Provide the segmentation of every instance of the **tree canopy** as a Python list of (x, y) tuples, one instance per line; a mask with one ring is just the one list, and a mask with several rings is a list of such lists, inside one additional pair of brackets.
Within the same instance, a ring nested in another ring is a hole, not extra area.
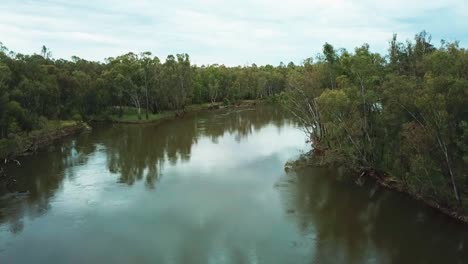
[(466, 173), (468, 162), (468, 51), (456, 42), (442, 42), (438, 48), (431, 42), (430, 35), (424, 31), (415, 35), (414, 40), (399, 41), (396, 34), (389, 42), (388, 54), (373, 53), (366, 43), (350, 52), (327, 43), (323, 47), (323, 53), (314, 58), (305, 59), (299, 66), (293, 63), (261, 66), (251, 65), (232, 67), (216, 64), (199, 66), (191, 64), (189, 54), (170, 55), (163, 61), (149, 52), (129, 53), (100, 62), (88, 61), (75, 56), (70, 60), (54, 59), (50, 50), (43, 45), (38, 54), (24, 55), (10, 51), (0, 43), (0, 149), (14, 148), (15, 137), (41, 128), (50, 120), (62, 119), (87, 120), (111, 114), (121, 114), (126, 107), (136, 108), (139, 118), (148, 118), (148, 114), (166, 110), (183, 111), (188, 104), (223, 102), (229, 104), (244, 99), (260, 99), (274, 96), (284, 100), (286, 106), (303, 124), (316, 151), (325, 153), (323, 160), (327, 162), (338, 162), (362, 171), (371, 169), (395, 177), (413, 192), (450, 206), (463, 204), (468, 191), (468, 177)]
[(384, 56), (371, 52), (367, 43), (350, 52), (342, 49), (338, 51), (328, 43), (324, 45), (323, 54), (318, 57), (316, 63), (309, 63), (288, 72), (287, 80), (286, 105), (303, 123), (310, 135), (315, 152), (322, 154), (322, 162), (343, 164), (365, 173), (372, 170), (380, 175), (389, 175), (402, 184), (414, 194), (433, 200), (445, 206), (458, 206), (468, 204), (463, 201), (468, 193), (468, 176), (466, 170), (468, 166), (467, 140), (468, 100), (468, 50), (461, 48), (457, 42), (450, 43), (443, 41), (438, 48), (431, 43), (430, 35), (423, 31), (415, 36), (414, 41), (399, 42), (395, 34), (391, 40), (388, 55)]

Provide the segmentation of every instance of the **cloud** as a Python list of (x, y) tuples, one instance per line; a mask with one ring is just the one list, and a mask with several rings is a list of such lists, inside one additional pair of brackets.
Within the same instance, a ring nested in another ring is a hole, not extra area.
[(343, 0), (320, 1), (316, 0), (262, 0), (250, 1), (246, 0), (230, 1), (201, 0), (197, 1), (181, 0), (163, 0), (159, 1), (141, 0), (99, 0), (74, 2), (63, 0), (3, 0), (0, 9), (0, 40), (11, 49), (23, 53), (37, 53), (43, 44), (51, 48), (55, 57), (69, 58), (74, 55), (88, 59), (99, 60), (130, 51), (136, 52), (149, 50), (162, 58), (169, 54), (187, 52), (196, 64), (221, 63), (229, 65), (242, 65), (247, 63), (270, 64), (293, 61), (297, 63), (320, 52), (324, 41), (350, 50), (364, 43), (369, 43), (372, 50), (385, 53), (392, 33), (398, 33), (401, 39), (411, 38), (418, 32), (424, 29), (431, 33), (436, 44), (440, 39), (459, 40), (463, 46), (468, 40), (468, 7), (464, 0), (437, 1), (433, 0), (396, 1), (379, 2), (368, 0), (347, 1)]

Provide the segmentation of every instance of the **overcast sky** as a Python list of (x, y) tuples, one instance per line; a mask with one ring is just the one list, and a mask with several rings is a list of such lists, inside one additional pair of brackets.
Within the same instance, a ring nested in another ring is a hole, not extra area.
[(393, 32), (398, 34), (400, 39), (412, 38), (414, 34), (424, 29), (432, 34), (434, 43), (438, 46), (441, 40), (459, 40), (463, 48), (468, 45), (468, 0), (389, 0), (385, 1), (369, 0), (329, 0), (325, 1), (303, 0), (239, 0), (233, 1), (195, 0), (76, 0), (0, 0), (0, 42), (12, 50), (22, 53), (38, 53), (43, 44), (50, 48), (55, 58), (69, 58), (74, 55), (87, 59), (98, 60), (128, 52), (150, 51), (162, 59), (171, 54), (186, 52), (190, 54), (192, 62), (199, 64), (211, 64), (242, 65), (251, 63), (276, 65), (281, 61), (286, 62), (293, 61), (297, 63), (320, 52), (324, 41), (350, 50), (363, 43), (369, 43), (373, 51), (385, 53)]

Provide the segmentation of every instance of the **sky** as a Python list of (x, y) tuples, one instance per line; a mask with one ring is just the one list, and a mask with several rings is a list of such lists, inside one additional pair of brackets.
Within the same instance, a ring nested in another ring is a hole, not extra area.
[(422, 30), (428, 31), (432, 36), (433, 43), (438, 47), (441, 39), (452, 41), (459, 40), (462, 47), (468, 47), (468, 0), (389, 0), (385, 1), (367, 0), (238, 0), (234, 1), (220, 0), (155, 0), (0, 0), (0, 42), (11, 50), (26, 54), (39, 53), (42, 45), (46, 45), (52, 52), (53, 57), (68, 59), (72, 56), (101, 61), (108, 57), (113, 57), (129, 52), (149, 51), (163, 60), (168, 54), (188, 53), (195, 64), (223, 64), (231, 66), (251, 64), (263, 65), (293, 62), (300, 63), (306, 58), (313, 57), (320, 53), (325, 42), (330, 42), (335, 48), (345, 48), (351, 51), (357, 46), (368, 43), (374, 52), (386, 53), (389, 41), (395, 32), (402, 41), (409, 39)]

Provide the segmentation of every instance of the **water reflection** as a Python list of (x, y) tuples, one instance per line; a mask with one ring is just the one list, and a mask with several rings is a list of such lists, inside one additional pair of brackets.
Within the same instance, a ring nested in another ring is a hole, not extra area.
[(44, 214), (50, 206), (49, 201), (60, 188), (65, 178), (73, 180), (80, 171), (76, 166), (86, 166), (90, 156), (99, 155), (105, 157), (108, 171), (116, 177), (118, 182), (130, 185), (143, 179), (148, 189), (154, 189), (166, 163), (172, 166), (191, 160), (191, 147), (197, 143), (198, 139), (204, 137), (210, 138), (213, 143), (217, 142), (219, 138), (226, 134), (233, 135), (238, 142), (271, 123), (279, 129), (286, 124), (293, 125), (292, 121), (285, 118), (284, 112), (274, 107), (260, 107), (253, 109), (238, 109), (205, 113), (192, 114), (184, 118), (166, 122), (162, 125), (97, 125), (91, 133), (85, 133), (74, 139), (69, 139), (52, 146), (45, 152), (21, 159), (22, 167), (7, 167), (8, 171), (15, 176), (18, 181), (15, 194), (0, 190), (0, 224), (9, 223), (9, 230), (15, 233), (19, 232), (23, 229), (22, 219), (25, 215), (33, 219)]
[(339, 170), (310, 168), (297, 173), (286, 174), (283, 169), (284, 163), (299, 154), (306, 146), (302, 132), (276, 107), (258, 107), (254, 109), (237, 109), (195, 114), (159, 125), (97, 125), (93, 131), (54, 145), (47, 151), (21, 160), (23, 167), (7, 169), (18, 178), (18, 193), (5, 195), (0, 198), (0, 263), (48, 263), (51, 259), (58, 263), (374, 263), (466, 263), (468, 257), (466, 241), (467, 229), (402, 196), (382, 190), (371, 184), (359, 187), (352, 183), (336, 180)]
[[(34, 218), (43, 215), (49, 207), (49, 200), (59, 188), (65, 177), (74, 177), (74, 171), (69, 169), (78, 164), (86, 163), (86, 155), (94, 150), (80, 149), (76, 141), (70, 141), (65, 144), (51, 146), (47, 155), (41, 154), (22, 159), (23, 166), (19, 167), (15, 167), (11, 166), (7, 167), (7, 171), (15, 176), (17, 183), (14, 187), (16, 192), (11, 193), (4, 189), (0, 197), (0, 224), (9, 223), (9, 230), (15, 233), (22, 231), (23, 226), (22, 218), (26, 215), (31, 218)], [(81, 139), (85, 139), (88, 135), (84, 135)], [(31, 160), (32, 165), (28, 166)]]
[(359, 187), (342, 179), (335, 180), (338, 174), (336, 170), (321, 168), (308, 168), (292, 175), (288, 175), (288, 180), (293, 183), (280, 188), (283, 202), (289, 212), (295, 212), (291, 220), (296, 222), (301, 233), (312, 240), (311, 246), (314, 252), (314, 263), (466, 263), (468, 256), (467, 240), (468, 232), (464, 227), (425, 207), (403, 195), (388, 192), (377, 185), (370, 183), (363, 187)]

